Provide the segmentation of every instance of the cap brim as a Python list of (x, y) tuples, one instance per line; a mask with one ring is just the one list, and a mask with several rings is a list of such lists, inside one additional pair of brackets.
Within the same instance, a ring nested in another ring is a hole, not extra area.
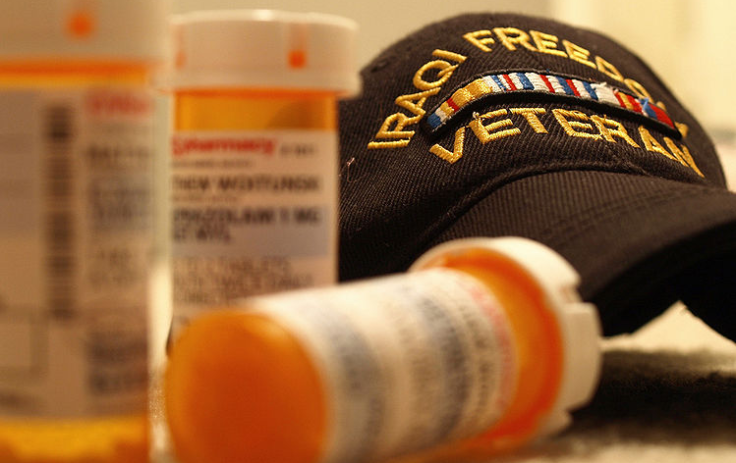
[[(441, 232), (432, 244), (463, 237), (516, 235), (533, 239), (550, 246), (571, 262), (581, 276), (581, 296), (599, 306), (605, 335), (611, 335), (635, 330), (678, 300), (684, 300), (693, 310), (727, 335), (736, 334), (736, 324), (727, 303), (736, 283), (736, 195), (724, 189), (682, 183), (653, 177), (598, 171), (564, 171), (536, 175), (517, 180), (491, 192), (465, 210), (453, 224)], [(711, 279), (704, 275), (717, 266), (719, 278)]]

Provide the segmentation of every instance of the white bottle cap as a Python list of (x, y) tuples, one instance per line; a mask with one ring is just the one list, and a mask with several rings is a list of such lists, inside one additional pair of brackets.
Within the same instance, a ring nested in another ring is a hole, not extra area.
[(570, 264), (550, 248), (526, 238), (505, 237), (501, 238), (471, 238), (447, 242), (432, 249), (418, 259), (411, 267), (411, 271), (442, 265), (442, 260), (448, 256), (459, 256), (471, 251), (487, 251), (490, 259), (494, 255), (501, 255), (518, 264), (539, 286), (547, 296), (547, 305), (557, 320), (563, 344), (563, 364), (562, 381), (554, 404), (546, 416), (541, 419), (535, 435), (539, 437), (558, 432), (570, 422), (569, 411), (580, 407), (591, 399), (599, 382), (602, 356), (600, 348), (601, 331), (599, 318), (595, 306), (581, 301), (576, 289), (579, 283), (579, 276)]
[(154, 62), (162, 60), (166, 54), (166, 20), (169, 9), (168, 0), (2, 0), (0, 19), (0, 61), (56, 60), (65, 59), (132, 61)]
[(175, 16), (172, 21), (173, 56), (167, 86), (177, 89), (216, 88), (251, 88), (320, 90), (348, 94), (356, 93), (360, 89), (355, 55), (356, 23), (345, 18), (330, 15), (311, 13), (291, 13), (267, 10), (214, 10), (194, 12)]

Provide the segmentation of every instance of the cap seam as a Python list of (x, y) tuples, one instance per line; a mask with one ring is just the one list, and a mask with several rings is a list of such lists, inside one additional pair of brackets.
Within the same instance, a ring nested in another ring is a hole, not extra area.
[[(452, 226), (455, 222), (477, 204), (498, 190), (508, 185), (520, 180), (537, 176), (542, 175), (564, 172), (577, 171), (590, 171), (601, 172), (620, 173), (613, 170), (603, 169), (598, 166), (586, 168), (577, 166), (573, 169), (566, 166), (559, 166), (554, 169), (550, 169), (540, 172), (538, 170), (523, 172), (517, 172), (501, 177), (496, 177), (490, 182), (484, 182), (464, 195), (462, 199), (456, 202), (445, 210), (444, 214), (432, 225), (424, 230), (424, 231), (416, 241), (417, 247), (423, 249), (445, 230)], [(471, 195), (474, 199), (465, 199)], [(416, 253), (410, 253), (412, 256)]]
[[(692, 192), (679, 191), (675, 193), (671, 191), (661, 191), (654, 195), (646, 196), (639, 196), (625, 204), (619, 204), (615, 207), (608, 207), (604, 209), (598, 208), (588, 208), (578, 211), (576, 216), (584, 216), (588, 218), (582, 225), (578, 223), (574, 226), (567, 224), (561, 226), (549, 227), (541, 231), (541, 235), (549, 238), (553, 243), (557, 244), (577, 237), (584, 234), (586, 230), (590, 230), (593, 224), (609, 221), (616, 217), (623, 211), (632, 209), (642, 205), (653, 207), (672, 201), (677, 201), (684, 197), (688, 197), (692, 196)], [(719, 194), (721, 191), (710, 190), (704, 187), (699, 187), (703, 194), (699, 197)], [(697, 188), (697, 185), (691, 185)], [(573, 231), (577, 229), (577, 233)]]
[[(484, 184), (473, 190), (474, 200), (459, 201), (447, 209), (440, 221), (426, 230), (417, 241), (419, 247), (423, 248), (450, 227), (461, 217), (476, 205), (500, 189), (517, 181), (541, 175), (569, 172), (598, 172), (632, 176), (658, 180), (668, 180), (663, 178), (643, 173), (623, 173), (610, 169), (603, 169), (598, 166), (586, 168), (578, 166), (574, 169), (566, 168), (549, 169), (543, 172), (525, 173), (518, 173), (502, 178), (497, 178), (490, 184)], [(625, 208), (623, 206), (615, 209), (615, 213), (610, 209), (606, 209), (607, 219), (603, 219), (604, 213), (599, 210), (594, 213), (593, 218), (585, 223), (585, 228), (589, 229), (595, 220), (609, 220), (624, 209), (629, 209), (632, 204), (651, 204), (651, 201), (671, 200), (674, 196), (668, 192), (663, 192), (645, 199), (637, 197), (635, 203), (627, 203)], [(540, 238), (554, 240), (554, 244), (559, 244), (563, 241), (574, 239), (567, 231), (563, 232), (559, 230), (559, 226), (545, 228), (541, 231)], [(722, 194), (720, 190), (710, 189), (705, 185), (688, 184), (695, 188), (699, 188), (707, 194)], [(679, 198), (690, 194), (683, 192), (675, 196)], [(578, 236), (584, 232), (580, 231), (573, 236)], [(568, 223), (564, 229), (572, 228)], [(580, 211), (575, 215), (580, 215)], [(558, 229), (558, 233), (553, 232)]]

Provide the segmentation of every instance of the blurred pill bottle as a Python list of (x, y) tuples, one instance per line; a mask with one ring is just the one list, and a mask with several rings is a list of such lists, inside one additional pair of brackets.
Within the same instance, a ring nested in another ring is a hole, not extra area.
[(421, 258), (408, 273), (330, 287), (244, 299), (236, 306), (196, 318), (182, 333), (172, 350), (165, 379), (165, 395), (169, 425), (176, 454), (183, 463), (211, 462), (354, 463), (422, 455), (418, 460), (459, 461), (450, 457), (489, 455), (505, 451), (564, 428), (569, 422), (568, 411), (588, 401), (597, 385), (600, 370), (599, 323), (594, 306), (580, 302), (576, 291), (577, 275), (565, 260), (541, 244), (521, 238), (459, 240), (439, 246)]
[(351, 20), (328, 15), (259, 10), (194, 11), (172, 18), (171, 33), (174, 50), (168, 87), (172, 93), (171, 189), (172, 276), (173, 308), (172, 333), (201, 311), (240, 297), (336, 283), (337, 277), (338, 148), (337, 131), (337, 99), (357, 92), (359, 80), (354, 58), (356, 26)]
[(152, 176), (154, 107), (150, 79), (165, 57), (167, 3), (159, 0), (2, 0), (0, 17), (0, 262), (0, 462), (144, 462), (149, 460), (149, 427), (147, 415), (149, 274), (152, 242)]

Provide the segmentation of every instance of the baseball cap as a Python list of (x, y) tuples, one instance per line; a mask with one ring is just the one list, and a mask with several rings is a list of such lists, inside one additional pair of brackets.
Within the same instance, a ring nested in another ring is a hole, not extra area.
[(736, 324), (733, 307), (736, 296), (736, 194), (729, 192), (714, 145), (698, 122), (652, 70), (632, 52), (601, 34), (546, 19), (512, 14), (475, 13), (462, 15), (426, 26), (383, 51), (362, 70), (363, 94), (340, 104), (341, 193), (340, 280), (349, 280), (405, 270), (422, 252), (444, 241), (475, 236), (521, 236), (543, 243), (564, 256), (581, 275), (580, 295), (598, 306), (605, 336), (634, 331), (679, 300), (721, 333), (736, 340)]

